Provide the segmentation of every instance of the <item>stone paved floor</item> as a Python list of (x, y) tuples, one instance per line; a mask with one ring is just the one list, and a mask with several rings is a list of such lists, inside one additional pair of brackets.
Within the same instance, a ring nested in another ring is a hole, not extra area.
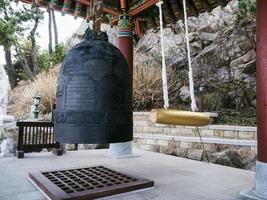
[(25, 154), (25, 159), (18, 159), (14, 157), (10, 158), (0, 158), (0, 200), (44, 200), (46, 199), (27, 179), (29, 172), (72, 167), (81, 167), (98, 165), (102, 165), (134, 175), (141, 176), (155, 181), (155, 187), (147, 190), (106, 198), (112, 200), (190, 200), (232, 200), (245, 199), (240, 197), (238, 193), (244, 189), (248, 189), (253, 186), (254, 176), (253, 172), (190, 160), (147, 151), (135, 150), (134, 153), (136, 157), (124, 159), (114, 159), (107, 157), (107, 150), (92, 150), (90, 151), (78, 151), (68, 152), (63, 156), (58, 157), (49, 153)]

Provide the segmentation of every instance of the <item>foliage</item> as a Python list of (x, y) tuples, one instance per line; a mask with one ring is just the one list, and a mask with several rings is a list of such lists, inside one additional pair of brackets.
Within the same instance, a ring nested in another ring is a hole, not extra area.
[(240, 11), (245, 13), (246, 12), (255, 13), (256, 11), (256, 0), (238, 0), (238, 4), (239, 10), (242, 10)]
[[(53, 52), (51, 56), (47, 50), (39, 51), (37, 53), (37, 60), (40, 71), (40, 72), (44, 71), (48, 71), (49, 69), (62, 62), (66, 53), (67, 49), (67, 45), (63, 43), (59, 43), (55, 48), (55, 52)], [(30, 66), (31, 70), (33, 69), (32, 62), (31, 51), (32, 53), (32, 46), (31, 41), (27, 39), (28, 40), (24, 40), (19, 44), (19, 48), (26, 58)], [(22, 80), (27, 80), (28, 78), (24, 71), (23, 72), (19, 74), (19, 79)], [(21, 71), (22, 67), (19, 61), (18, 60), (15, 64), (16, 71)], [(40, 49), (39, 45), (36, 49)]]
[(239, 12), (237, 14), (237, 20), (239, 20), (243, 18), (244, 17), (250, 16), (254, 16), (256, 12), (256, 0), (238, 0), (238, 4)]
[(255, 109), (253, 108), (247, 108), (245, 109), (238, 110), (234, 109), (223, 109), (219, 111), (219, 117), (215, 119), (214, 123), (219, 124), (235, 125), (252, 126), (256, 126), (256, 116)]
[[(34, 16), (38, 14), (35, 13), (35, 9), (24, 6), (23, 7), (19, 6), (14, 2), (16, 1), (8, 0), (0, 0), (0, 45), (11, 45), (9, 46), (16, 44), (19, 39), (25, 35), (24, 31), (29, 30), (30, 27), (29, 22), (31, 22)], [(42, 14), (41, 12), (37, 15), (41, 18), (42, 18)]]
[(55, 46), (55, 51), (52, 56), (53, 58), (53, 64), (55, 65), (62, 62), (64, 58), (67, 51), (67, 45), (63, 43), (59, 43), (59, 44)]
[(23, 53), (19, 47), (19, 41), (26, 36), (30, 36), (33, 46), (36, 47), (35, 36), (37, 27), (39, 21), (43, 19), (43, 14), (37, 6), (23, 5), (23, 6), (17, 2), (13, 0), (0, 0), (0, 46), (4, 46), (5, 54), (10, 56), (6, 56), (7, 71), (12, 89), (17, 83), (15, 70), (12, 64), (11, 53), (11, 47), (15, 47), (14, 48), (16, 52), (16, 57), (23, 67), (25, 74), (32, 80), (34, 79), (34, 75), (37, 70), (38, 66), (36, 66), (36, 55), (37, 53), (36, 48), (31, 48), (32, 50), (31, 55), (34, 59), (33, 65), (35, 66), (31, 70), (29, 64), (27, 61), (28, 60)]
[(67, 51), (67, 45), (63, 43), (59, 43), (61, 44), (56, 45), (55, 50), (52, 54), (48, 54), (50, 53), (46, 50), (43, 51), (38, 54), (38, 64), (42, 72), (43, 71), (47, 71), (52, 67), (62, 62)]

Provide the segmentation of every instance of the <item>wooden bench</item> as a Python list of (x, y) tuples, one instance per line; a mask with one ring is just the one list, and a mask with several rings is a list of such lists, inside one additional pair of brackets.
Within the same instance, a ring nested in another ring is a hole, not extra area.
[(62, 155), (63, 151), (61, 148), (60, 143), (54, 141), (53, 124), (52, 122), (17, 122), (17, 126), (19, 127), (18, 138), (17, 153), (17, 157), (20, 158), (24, 158), (24, 153), (36, 152), (40, 152), (41, 150), (45, 148), (49, 149), (53, 148), (55, 149), (54, 153), (57, 155)]

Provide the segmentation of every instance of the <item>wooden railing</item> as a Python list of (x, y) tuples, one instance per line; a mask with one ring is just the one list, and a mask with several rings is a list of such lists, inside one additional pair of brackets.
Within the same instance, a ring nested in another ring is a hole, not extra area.
[(18, 137), (17, 156), (18, 158), (22, 158), (24, 157), (24, 153), (34, 152), (38, 152), (42, 151), (43, 148), (52, 149), (50, 148), (55, 148), (55, 153), (58, 155), (62, 155), (62, 151), (60, 147), (60, 143), (54, 141), (53, 123), (51, 122), (17, 122), (17, 126), (19, 127)]

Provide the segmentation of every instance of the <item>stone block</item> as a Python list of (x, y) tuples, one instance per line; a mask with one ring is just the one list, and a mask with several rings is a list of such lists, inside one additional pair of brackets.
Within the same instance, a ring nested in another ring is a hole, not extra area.
[(188, 135), (193, 136), (197, 134), (195, 133), (197, 133), (195, 128), (189, 127), (191, 128), (181, 128), (180, 131), (180, 135)]
[(164, 127), (163, 129), (163, 133), (166, 135), (170, 135), (171, 133), (171, 128), (169, 127)]
[(221, 130), (214, 130), (214, 136), (217, 137), (222, 137), (223, 139), (224, 135), (224, 132)]
[[(74, 150), (75, 149), (75, 144), (65, 144), (65, 150)], [(91, 150), (92, 148), (90, 148)], [(90, 147), (92, 147), (90, 146)]]
[(202, 149), (203, 148), (201, 143), (193, 142), (191, 144), (191, 148), (194, 149)]
[(186, 148), (176, 148), (174, 151), (174, 155), (179, 156), (177, 157), (182, 157), (187, 158), (188, 149)]
[(153, 133), (151, 131), (151, 127), (143, 127), (143, 132), (146, 133)]
[(141, 126), (134, 126), (133, 128), (133, 132), (136, 133), (142, 133), (143, 131), (143, 127)]
[(191, 148), (191, 142), (189, 142), (181, 141), (180, 144), (180, 148)]
[(146, 144), (153, 145), (157, 144), (157, 143), (156, 139), (152, 139), (148, 138), (150, 139), (146, 139)]
[(173, 155), (174, 153), (174, 149), (176, 149), (172, 146), (160, 146), (160, 153), (166, 154), (169, 155)]
[(133, 125), (136, 126), (147, 126), (147, 121), (133, 121)]
[(172, 128), (171, 130), (171, 134), (174, 135), (181, 136), (179, 135), (183, 136), (184, 134), (184, 136), (191, 135), (189, 136), (195, 135), (195, 130), (191, 127), (192, 128), (177, 127), (176, 128)]
[(169, 147), (178, 148), (180, 147), (180, 142), (176, 141), (168, 141), (168, 145)]
[(163, 146), (168, 146), (169, 142), (166, 140), (157, 140), (157, 144)]
[(216, 147), (217, 151), (223, 151), (229, 149), (229, 148), (233, 148), (235, 146), (233, 145), (220, 144), (216, 144)]
[(216, 145), (214, 144), (204, 144), (205, 150), (209, 152), (213, 152), (212, 153), (217, 151)]
[(133, 111), (133, 116), (143, 116), (144, 114), (144, 112), (139, 111), (135, 111), (134, 113)]
[(162, 134), (164, 132), (164, 128), (162, 127), (153, 127), (152, 130), (153, 133), (158, 133)]
[(237, 134), (239, 134), (239, 139), (250, 140), (254, 140), (256, 133), (254, 132), (247, 132), (241, 131)]
[(199, 131), (201, 132), (200, 133), (202, 137), (213, 137), (214, 135), (214, 130), (204, 129)]
[(167, 127), (169, 125), (163, 124), (155, 123), (155, 127)]
[(141, 144), (140, 147), (140, 149), (150, 151), (151, 149), (151, 145), (145, 144)]
[(238, 132), (236, 131), (224, 131), (224, 137), (223, 135), (224, 138), (233, 139), (238, 139)]
[(203, 150), (201, 149), (188, 149), (188, 152), (187, 157), (190, 159), (201, 161), (203, 157)]
[(172, 135), (176, 135), (177, 133), (177, 129), (175, 128), (171, 128), (170, 131), (171, 136)]
[(133, 115), (133, 121), (136, 121), (144, 119), (143, 118), (143, 116), (139, 115)]

